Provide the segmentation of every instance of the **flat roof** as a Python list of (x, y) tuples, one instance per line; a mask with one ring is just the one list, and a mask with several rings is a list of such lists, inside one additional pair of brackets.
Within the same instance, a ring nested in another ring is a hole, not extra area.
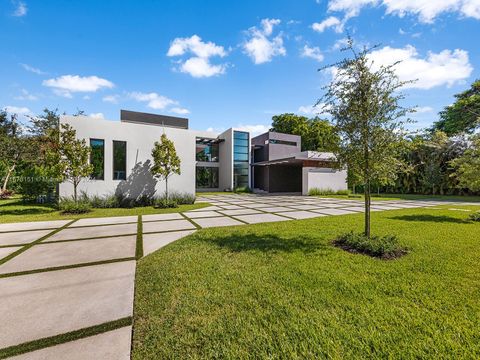
[(120, 119), (122, 122), (126, 122), (146, 124), (153, 125), (169, 127), (184, 129), (188, 129), (188, 119), (179, 117), (155, 114), (125, 110), (120, 110)]

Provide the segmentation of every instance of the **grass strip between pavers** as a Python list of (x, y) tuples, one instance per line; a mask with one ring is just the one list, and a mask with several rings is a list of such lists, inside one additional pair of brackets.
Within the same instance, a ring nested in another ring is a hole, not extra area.
[(143, 229), (142, 216), (140, 215), (138, 216), (137, 229), (136, 248), (136, 258), (137, 260), (143, 257)]
[(6, 258), (0, 259), (0, 265), (1, 265), (15, 257), (19, 255), (33, 246), (48, 238), (53, 235), (66, 228), (76, 221), (78, 220), (74, 219), (61, 227), (53, 230), (51, 232), (44, 236), (34, 241), (24, 245), (23, 247), (5, 257)]
[(136, 260), (136, 257), (127, 257), (123, 258), (113, 259), (107, 260), (103, 260), (92, 262), (76, 264), (53, 267), (38, 269), (29, 270), (18, 272), (8, 273), (4, 274), (0, 274), (0, 279), (3, 278), (18, 276), (33, 274), (38, 273), (54, 271), (70, 269), (82, 267), (93, 266), (113, 263), (127, 261)]
[(124, 318), (101, 324), (73, 331), (66, 333), (32, 341), (8, 347), (0, 350), (0, 359), (4, 359), (13, 356), (22, 354), (49, 347), (76, 340), (95, 335), (120, 328), (132, 325), (132, 317), (126, 317)]

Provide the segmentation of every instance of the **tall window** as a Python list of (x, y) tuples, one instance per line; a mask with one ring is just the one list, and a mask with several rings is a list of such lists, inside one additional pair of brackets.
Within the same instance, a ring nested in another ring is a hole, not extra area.
[(219, 144), (206, 141), (203, 139), (196, 139), (196, 161), (207, 162), (219, 162)]
[(208, 188), (212, 189), (214, 188), (218, 188), (218, 179), (219, 169), (216, 167), (196, 167), (196, 188)]
[(126, 180), (126, 149), (127, 143), (124, 141), (113, 141), (113, 180)]
[(249, 134), (246, 132), (234, 131), (234, 187), (249, 187), (249, 176), (248, 178), (249, 170)]
[(104, 140), (100, 139), (90, 139), (90, 145), (91, 149), (90, 158), (90, 162), (93, 166), (93, 170), (91, 178), (97, 180), (104, 180)]

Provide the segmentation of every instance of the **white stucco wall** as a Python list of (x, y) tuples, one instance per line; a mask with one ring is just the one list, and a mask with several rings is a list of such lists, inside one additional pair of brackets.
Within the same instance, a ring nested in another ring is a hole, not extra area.
[(313, 188), (327, 189), (331, 189), (335, 191), (344, 190), (348, 189), (347, 180), (347, 170), (339, 170), (327, 168), (303, 167), (302, 180), (303, 181), (302, 188), (302, 195), (308, 195), (309, 190)]
[[(197, 131), (142, 124), (114, 121), (85, 117), (61, 116), (61, 123), (69, 123), (77, 131), (77, 138), (85, 139), (88, 145), (91, 138), (104, 139), (105, 145), (104, 180), (96, 180), (84, 179), (80, 184), (78, 190), (86, 192), (91, 195), (108, 195), (120, 191), (128, 196), (136, 197), (144, 193), (153, 193), (160, 196), (165, 190), (165, 182), (154, 179), (148, 170), (151, 160), (151, 152), (155, 141), (159, 141), (161, 135), (165, 132), (168, 138), (174, 142), (177, 153), (181, 160), (181, 175), (172, 175), (168, 182), (170, 192), (174, 191), (195, 194), (195, 141), (197, 136), (210, 137), (217, 137), (215, 133)], [(113, 140), (127, 141), (127, 180), (113, 180)], [(72, 196), (74, 187), (69, 183), (61, 183), (60, 188), (60, 196)]]

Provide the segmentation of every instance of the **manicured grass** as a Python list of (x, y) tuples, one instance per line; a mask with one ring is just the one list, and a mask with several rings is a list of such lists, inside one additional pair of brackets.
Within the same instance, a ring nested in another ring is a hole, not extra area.
[(0, 223), (36, 221), (84, 218), (121, 216), (134, 215), (142, 215), (162, 213), (182, 212), (197, 209), (208, 206), (210, 204), (203, 203), (188, 205), (181, 205), (177, 208), (161, 209), (156, 209), (151, 206), (147, 207), (127, 208), (110, 208), (94, 209), (90, 212), (85, 214), (78, 214), (66, 215), (62, 214), (52, 205), (47, 205), (24, 203), (18, 198), (6, 200), (0, 200)]
[[(372, 198), (373, 201), (378, 200), (426, 200), (447, 201), (470, 202), (480, 202), (480, 196), (466, 196), (444, 195), (426, 195), (404, 194), (380, 194), (379, 196), (373, 193)], [(363, 194), (356, 194), (359, 198), (351, 197), (347, 195), (331, 195), (317, 196), (324, 198), (333, 198), (355, 200), (363, 201)]]
[[(438, 358), (480, 358), (480, 224), (466, 221), (469, 212), (449, 210), (446, 205), (440, 209), (408, 209), (373, 213), (373, 233), (380, 235), (393, 234), (398, 236), (401, 244), (409, 248), (409, 254), (399, 259), (387, 261), (347, 252), (332, 245), (331, 241), (342, 232), (362, 230), (363, 214), (327, 217), (307, 220), (201, 230), (190, 236), (175, 242), (140, 260), (137, 268), (134, 325), (133, 359), (271, 359)], [(480, 207), (469, 206), (464, 209), (476, 209)]]

